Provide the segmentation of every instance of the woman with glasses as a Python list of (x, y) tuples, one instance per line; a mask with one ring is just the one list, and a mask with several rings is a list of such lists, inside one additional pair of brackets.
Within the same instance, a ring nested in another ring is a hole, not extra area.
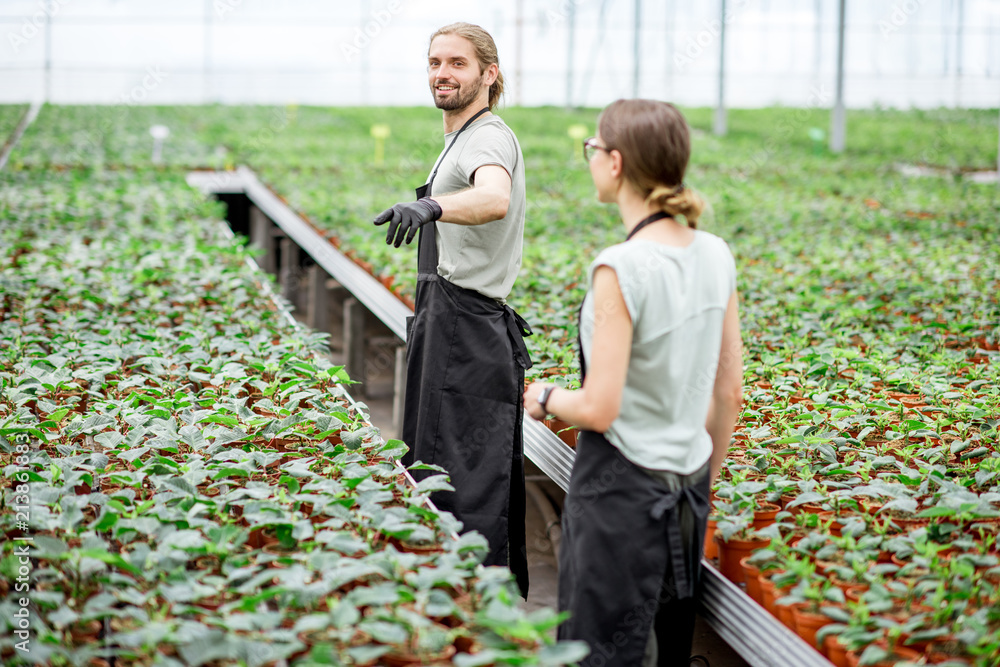
[(688, 665), (693, 635), (696, 591), (708, 512), (710, 487), (723, 462), (742, 401), (742, 345), (738, 318), (735, 264), (726, 242), (695, 227), (704, 202), (682, 183), (690, 154), (690, 134), (682, 114), (671, 104), (648, 100), (618, 100), (602, 112), (597, 135), (583, 143), (599, 202), (616, 204), (624, 227), (621, 242), (602, 251), (589, 267), (589, 288), (580, 312), (581, 389), (573, 390), (533, 382), (524, 393), (524, 408), (537, 420), (552, 414), (581, 428), (570, 486), (563, 510), (563, 539), (559, 560), (559, 607), (571, 616), (559, 629), (559, 638), (586, 640), (592, 649), (586, 665)]

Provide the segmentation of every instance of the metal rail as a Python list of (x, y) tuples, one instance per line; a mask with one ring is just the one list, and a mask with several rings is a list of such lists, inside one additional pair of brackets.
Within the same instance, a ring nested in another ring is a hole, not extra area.
[(832, 667), (832, 663), (759, 605), (740, 588), (728, 580), (708, 560), (703, 560), (702, 581), (698, 607), (698, 612), (713, 630), (745, 660), (754, 667)]
[(4, 168), (8, 161), (10, 156), (19, 140), (26, 130), (33, 122), (37, 117), (42, 107), (42, 102), (33, 102), (25, 112), (15, 129), (0, 150), (0, 171)]
[[(244, 194), (289, 237), (334, 279), (349, 291), (401, 339), (405, 341), (405, 318), (413, 312), (377, 280), (344, 255), (257, 179), (252, 170), (242, 167), (237, 172), (193, 172), (186, 178), (190, 185), (212, 194)], [(832, 667), (830, 662), (750, 598), (744, 591), (724, 577), (709, 561), (703, 560), (702, 587), (699, 603), (699, 612), (715, 632), (753, 667)], [(541, 423), (529, 418), (523, 422), (524, 454), (564, 491), (568, 490), (575, 452)]]

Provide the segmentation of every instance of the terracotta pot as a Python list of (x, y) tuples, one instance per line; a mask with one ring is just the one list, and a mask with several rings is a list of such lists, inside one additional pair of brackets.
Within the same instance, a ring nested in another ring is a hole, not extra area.
[(545, 421), (546, 426), (562, 440), (567, 445), (575, 448), (577, 439), (578, 431), (572, 424), (563, 420), (553, 418)]
[(401, 653), (389, 653), (382, 656), (379, 660), (379, 664), (388, 667), (407, 667), (419, 665), (440, 665), (451, 664), (451, 659), (455, 654), (457, 650), (454, 645), (449, 645), (442, 650), (441, 653), (435, 656), (426, 656), (422, 657), (411, 654)]
[(863, 594), (869, 589), (869, 584), (854, 584), (842, 589), (846, 599), (854, 602), (858, 602)]
[(794, 616), (794, 611), (797, 605), (795, 604), (778, 604), (778, 600), (788, 591), (780, 591), (776, 589), (775, 609), (778, 620), (790, 630), (796, 632)]
[(829, 635), (825, 638), (823, 646), (825, 654), (830, 661), (837, 667), (849, 667), (846, 648), (841, 644), (837, 635)]
[(928, 518), (916, 518), (892, 517), (892, 522), (896, 524), (903, 532), (907, 532), (929, 525), (930, 521)]
[(91, 643), (97, 640), (103, 628), (101, 621), (96, 619), (88, 621), (76, 623), (70, 627), (70, 634), (75, 644), (79, 645)]
[(816, 640), (816, 634), (819, 629), (833, 622), (830, 618), (823, 614), (810, 612), (803, 608), (799, 607), (795, 607), (792, 611), (796, 631), (801, 638), (812, 647), (820, 650)]
[(752, 554), (755, 550), (766, 547), (770, 544), (770, 539), (748, 540), (730, 539), (727, 543), (718, 532), (714, 538), (719, 550), (719, 566), (720, 572), (734, 583), (738, 584), (745, 583), (743, 568), (740, 564), (740, 560)]
[(458, 653), (476, 653), (480, 648), (479, 643), (473, 638), (466, 635), (460, 635), (455, 638), (454, 645)]
[(760, 504), (759, 509), (755, 510), (753, 524), (754, 529), (758, 530), (774, 524), (776, 519), (776, 515), (781, 511), (781, 507), (776, 504), (764, 502)]
[[(912, 649), (902, 646), (896, 646), (893, 652), (895, 657), (888, 660), (875, 663), (867, 667), (893, 667), (899, 661), (908, 661), (917, 662), (922, 658), (922, 654)], [(863, 650), (859, 653), (852, 651), (847, 651), (847, 660), (849, 667), (858, 667), (860, 663), (860, 656)], [(888, 645), (885, 640), (877, 640), (875, 644), (887, 649)]]
[(760, 586), (761, 586), (762, 599), (765, 609), (778, 619), (778, 607), (775, 602), (789, 592), (794, 585), (790, 584), (781, 588), (776, 587), (772, 579), (766, 576), (762, 573), (759, 577)]
[(793, 502), (797, 496), (788, 494), (781, 497), (781, 502), (782, 508), (794, 515), (805, 512), (814, 514), (827, 511), (818, 505), (806, 503), (792, 507), (788, 507), (789, 503)]
[(444, 548), (439, 544), (434, 543), (430, 544), (416, 544), (403, 541), (395, 537), (390, 537), (387, 542), (393, 545), (398, 551), (417, 554), (425, 554), (440, 553), (444, 552)]
[(759, 568), (747, 562), (750, 557), (748, 556), (741, 559), (740, 563), (744, 571), (744, 579), (746, 586), (746, 592), (754, 601), (763, 606), (763, 601), (759, 578), (760, 572)]
[(948, 642), (935, 641), (930, 643), (926, 650), (929, 664), (937, 664), (945, 662), (956, 662), (962, 664), (971, 665), (971, 662), (964, 654), (954, 641)]
[(710, 560), (718, 558), (718, 549), (714, 538), (716, 530), (717, 521), (713, 519), (708, 519), (705, 537), (704, 552), (704, 557)]
[(248, 537), (247, 544), (254, 548), (261, 548), (270, 544), (275, 544), (279, 541), (275, 533), (273, 528), (269, 526), (252, 529)]
[(770, 578), (760, 574), (758, 577), (758, 582), (761, 595), (761, 602), (763, 607), (774, 616), (775, 584)]

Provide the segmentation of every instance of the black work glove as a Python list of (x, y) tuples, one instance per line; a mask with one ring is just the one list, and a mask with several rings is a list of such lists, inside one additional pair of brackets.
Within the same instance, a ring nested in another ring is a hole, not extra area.
[(399, 203), (379, 214), (373, 221), (376, 226), (390, 222), (386, 239), (386, 243), (398, 248), (402, 244), (404, 237), (407, 244), (411, 243), (419, 228), (426, 223), (439, 219), (443, 213), (441, 207), (433, 200), (429, 198), (424, 198), (416, 201)]

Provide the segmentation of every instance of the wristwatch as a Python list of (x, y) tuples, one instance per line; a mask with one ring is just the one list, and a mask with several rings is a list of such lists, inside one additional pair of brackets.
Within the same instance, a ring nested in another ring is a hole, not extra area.
[(550, 414), (547, 408), (547, 402), (552, 392), (556, 387), (553, 385), (549, 385), (544, 387), (538, 397), (538, 402), (547, 415)]

